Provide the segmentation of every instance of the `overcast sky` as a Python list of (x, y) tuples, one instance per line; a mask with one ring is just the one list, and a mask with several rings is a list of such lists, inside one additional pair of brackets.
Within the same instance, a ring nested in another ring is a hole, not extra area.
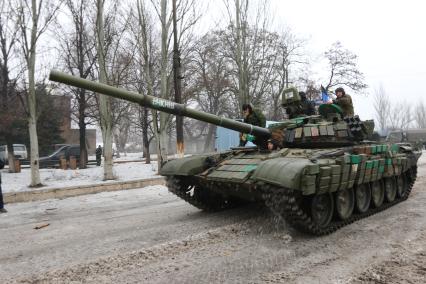
[(355, 110), (364, 118), (372, 118), (375, 114), (372, 106), (374, 90), (382, 83), (393, 102), (409, 101), (414, 103), (426, 97), (426, 89), (423, 85), (426, 81), (426, 2), (419, 0), (407, 0), (403, 1), (389, 0), (376, 0), (372, 1), (362, 0), (355, 1), (329, 0), (316, 1), (300, 0), (296, 1), (278, 0), (272, 0), (277, 22), (283, 21), (296, 32), (311, 36), (312, 49), (324, 50), (334, 42), (338, 40), (346, 47), (358, 55), (360, 70), (365, 74), (367, 83), (370, 87), (368, 97), (354, 96)]
[[(286, 26), (291, 28), (293, 32), (301, 37), (309, 39), (308, 48), (314, 54), (319, 55), (329, 48), (334, 42), (339, 41), (348, 49), (358, 55), (359, 70), (364, 73), (369, 87), (367, 96), (354, 95), (355, 112), (359, 114), (362, 119), (374, 118), (373, 99), (374, 90), (382, 84), (390, 98), (395, 103), (406, 101), (414, 103), (426, 97), (426, 89), (423, 85), (426, 81), (426, 2), (419, 0), (407, 0), (403, 1), (389, 0), (320, 0), (299, 0), (295, 1), (285, 0), (271, 0), (271, 17), (274, 23), (274, 29), (279, 30)], [(326, 83), (321, 65), (316, 65), (312, 69), (315, 74), (311, 77), (319, 79), (318, 85)], [(215, 4), (221, 5), (221, 1), (210, 2), (209, 13), (216, 10)]]

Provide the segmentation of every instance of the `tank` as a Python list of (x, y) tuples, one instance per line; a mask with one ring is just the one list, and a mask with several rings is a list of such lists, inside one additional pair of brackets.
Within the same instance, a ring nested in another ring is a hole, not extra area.
[[(344, 118), (339, 107), (332, 104), (325, 104), (318, 107), (318, 115), (300, 116), (271, 125), (267, 128), (259, 127), (195, 110), (173, 102), (132, 92), (72, 76), (54, 70), (50, 74), (50, 80), (85, 89), (102, 94), (131, 101), (147, 107), (172, 114), (189, 117), (252, 135), (259, 141), (257, 147), (238, 147), (225, 151), (191, 156), (168, 161), (160, 170), (160, 174), (165, 176), (169, 191), (196, 207), (208, 211), (222, 210), (247, 202), (262, 202), (276, 215), (283, 218), (296, 229), (309, 234), (320, 235), (328, 234), (344, 226), (388, 208), (407, 199), (411, 191), (417, 175), (417, 161), (421, 154), (421, 150), (408, 143), (390, 143), (369, 140), (374, 130), (374, 121), (361, 121), (358, 116)], [(296, 89), (290, 88), (282, 93), (282, 105), (288, 110), (296, 112), (301, 109), (301, 99)], [(268, 139), (273, 139), (278, 146), (276, 150), (265, 149), (264, 145)]]

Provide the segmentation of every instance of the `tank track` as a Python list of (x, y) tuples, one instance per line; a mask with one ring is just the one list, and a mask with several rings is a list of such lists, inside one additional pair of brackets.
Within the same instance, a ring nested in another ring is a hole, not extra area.
[(367, 217), (373, 215), (407, 199), (415, 182), (417, 173), (417, 167), (413, 167), (408, 171), (406, 172), (408, 179), (408, 186), (404, 192), (403, 196), (389, 203), (384, 203), (380, 208), (371, 208), (366, 212), (362, 214), (354, 213), (349, 219), (342, 221), (334, 219), (332, 221), (327, 227), (320, 227), (313, 222), (304, 208), (302, 200), (304, 197), (299, 194), (300, 192), (292, 189), (282, 188), (269, 184), (261, 186), (264, 192), (263, 196), (266, 206), (276, 215), (283, 218), (292, 226), (298, 230), (306, 233), (318, 236), (329, 234), (343, 227), (356, 221)]
[(166, 179), (166, 185), (169, 191), (194, 206), (200, 209), (205, 211), (212, 212), (223, 210), (232, 207), (235, 203), (217, 194), (206, 188), (203, 188), (203, 190), (197, 190), (198, 185), (191, 184), (191, 179), (189, 178), (185, 179), (185, 177), (168, 176)]

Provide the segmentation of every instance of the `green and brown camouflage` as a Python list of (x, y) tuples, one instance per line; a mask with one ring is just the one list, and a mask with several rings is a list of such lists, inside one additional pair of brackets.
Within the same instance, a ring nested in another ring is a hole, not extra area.
[[(255, 135), (264, 139), (271, 138), (279, 142), (279, 149), (271, 151), (258, 147), (237, 147), (224, 152), (195, 155), (169, 161), (162, 167), (160, 174), (166, 177), (169, 191), (202, 210), (221, 210), (249, 201), (263, 202), (275, 214), (279, 215), (298, 230), (316, 235), (323, 235), (334, 231), (347, 224), (387, 208), (408, 198), (416, 177), (417, 161), (421, 153), (408, 143), (388, 143), (369, 140), (374, 130), (374, 121), (362, 121), (357, 117), (343, 117), (341, 109), (335, 105), (321, 105), (318, 110), (319, 115), (303, 116), (273, 124), (267, 128), (259, 127), (195, 110), (173, 102), (132, 92), (64, 74), (53, 70), (50, 76), (51, 80), (82, 88), (106, 95), (131, 101), (147, 107), (173, 114), (189, 117), (238, 131)], [(298, 91), (293, 88), (282, 93), (282, 106), (298, 103)]]

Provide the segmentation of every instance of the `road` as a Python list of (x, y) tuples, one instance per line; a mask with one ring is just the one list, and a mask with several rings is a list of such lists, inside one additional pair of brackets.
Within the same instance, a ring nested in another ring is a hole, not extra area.
[[(204, 213), (169, 194), (165, 187), (158, 186), (119, 192), (102, 193), (57, 200), (12, 204), (7, 207), (9, 213), (0, 215), (0, 283), (229, 283), (361, 283), (365, 282), (386, 283), (425, 283), (426, 274), (426, 157), (421, 157), (418, 178), (409, 199), (385, 211), (347, 226), (330, 235), (322, 237), (312, 237), (301, 234), (274, 219), (264, 210), (255, 206), (249, 206), (217, 213)], [(34, 227), (48, 225), (39, 229)]]

